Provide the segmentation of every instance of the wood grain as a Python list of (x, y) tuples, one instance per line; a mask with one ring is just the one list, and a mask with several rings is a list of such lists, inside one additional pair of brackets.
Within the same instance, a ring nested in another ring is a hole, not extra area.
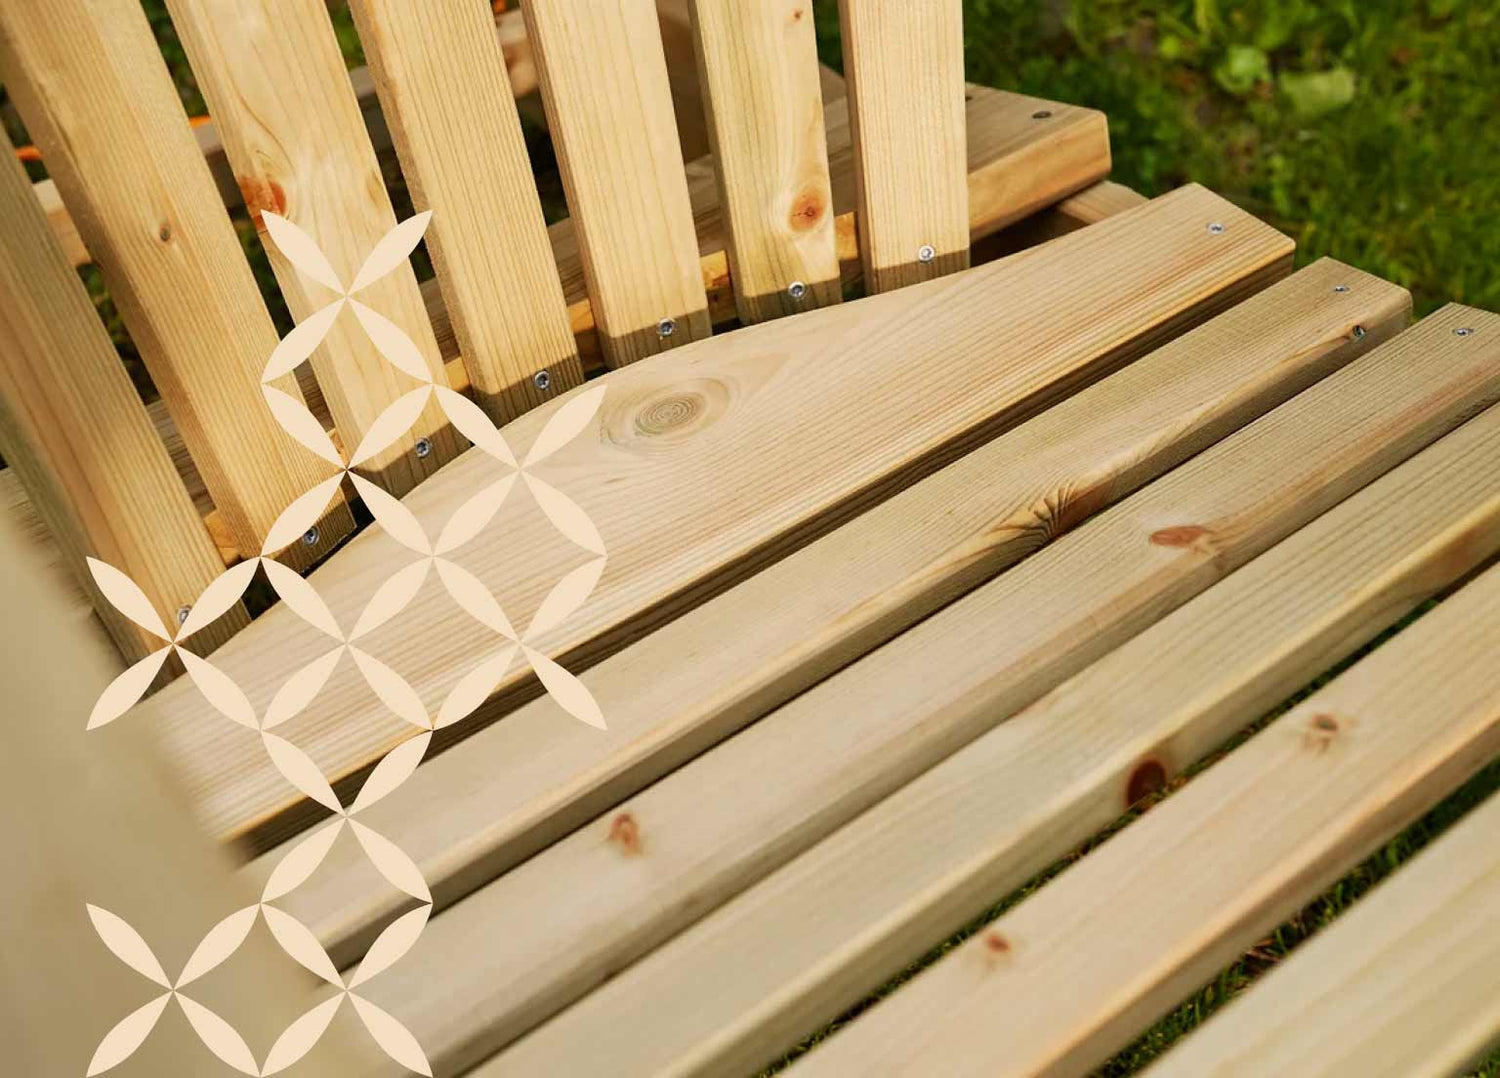
[(474, 396), (496, 422), (505, 422), (584, 381), (557, 275), (527, 152), (491, 16), (479, 5), (442, 4), (419, 8), (406, 0), (357, 0), (351, 5), (416, 208), (434, 211), (426, 239)]
[[(277, 426), (260, 393), (260, 374), (278, 338), (189, 126), (144, 14), (133, 0), (62, 0), (54, 5), (7, 5), (0, 13), (0, 75), (42, 151), (131, 333), (240, 549), (260, 551), (261, 540), (284, 507), (317, 483), (325, 467)], [(328, 550), (353, 524), (342, 502), (320, 526), (318, 544), (288, 547), (287, 559), (302, 565)], [(293, 395), (300, 391), (289, 377), (280, 383)]]
[[(1500, 669), (1491, 659), (1500, 640), (1500, 568), (1490, 570), (1100, 847), (829, 1040), (795, 1068), (807, 1075), (871, 1074), (1020, 1075), (1086, 1073), (1198, 985), (1302, 906), (1500, 752)], [(1007, 944), (998, 962), (993, 949), (996, 938)]]
[(652, 0), (606, 0), (581, 7), (562, 0), (535, 0), (523, 8), (572, 220), (576, 231), (584, 276), (605, 362), (613, 368), (710, 335), (710, 324), (657, 17)]
[[(400, 1000), (433, 1057), (470, 1063), (546, 1018), (969, 742), (1462, 421), (1474, 408), (1500, 400), (1500, 364), (1492, 353), (1466, 361), (1400, 348), (1394, 344), (1334, 374), (842, 671), (453, 906), (429, 923), (421, 952), (385, 976), (378, 999)], [(593, 1051), (593, 1037), (561, 1033), (540, 1054), (510, 1059), (500, 1073), (590, 1073), (573, 1051)], [(548, 915), (478, 951), (465, 943), (490, 926), (515, 923), (525, 908)], [(1177, 522), (1187, 520), (1212, 529), (1212, 540), (1177, 543)], [(644, 1061), (627, 1073), (656, 1074), (659, 1061)], [(619, 838), (625, 820), (635, 848)], [(735, 1070), (710, 1063), (700, 1074)]]
[[(1058, 536), (1099, 510), (1392, 335), (1405, 325), (1410, 300), (1402, 289), (1325, 260), (1245, 302), (1030, 420), (601, 663), (582, 676), (610, 720), (611, 737), (560, 721), (550, 699), (531, 701), (460, 748), (428, 761), (404, 786), (362, 817), (419, 863), (440, 907), (487, 882), (753, 720)], [(289, 906), (342, 961), (357, 957), (379, 925), (407, 900), (369, 871), (363, 852), (351, 844), (335, 848), (317, 875), (289, 899)], [(285, 847), (259, 858), (249, 872), (262, 879), (285, 853)], [(1349, 339), (1354, 324), (1369, 327), (1364, 339)]]
[[(590, 1073), (589, 1060), (608, 1059), (611, 1074), (718, 1074), (750, 1072), (834, 1019), (1119, 817), (1136, 799), (1162, 786), (1252, 720), (1500, 551), (1500, 408), (1493, 407), (1341, 503), (879, 803), (541, 1028), (492, 1073)], [(890, 645), (901, 656), (883, 664), (875, 655), (835, 678), (864, 682), (845, 702), (894, 695), (908, 730), (957, 721), (993, 723), (1019, 701), (988, 638), (1023, 596), (1012, 591), (1013, 604), (960, 603), (920, 627), (921, 646)], [(1001, 932), (985, 945), (998, 967), (1023, 943)], [(827, 721), (800, 729), (806, 752), (827, 747)], [(1266, 1074), (1309, 1074), (1284, 1058)], [(946, 658), (959, 649), (978, 649), (973, 661)], [(1044, 614), (1036, 628), (1039, 639), (1057, 623)], [(1428, 338), (1432, 350), (1452, 356), (1459, 350)], [(1294, 1006), (1298, 1029), (1318, 1029)], [(831, 721), (839, 709), (826, 697), (822, 709)], [(1188, 1066), (1178, 1074), (1207, 1075), (1209, 1068)], [(937, 692), (914, 686), (914, 681), (943, 684)], [(1099, 914), (1118, 933), (1123, 923)]]
[(812, 6), (807, 0), (783, 0), (751, 6), (728, 0), (694, 0), (694, 25), (719, 191), (727, 230), (729, 267), (739, 319), (746, 325), (842, 300)]
[[(292, 316), (300, 322), (337, 298), (336, 292), (298, 271), (265, 232), (262, 211), (278, 213), (304, 230), (324, 252), (342, 283), (350, 284), (370, 251), (397, 223), (325, 5), (315, 0), (168, 0), (173, 21), (223, 141), (224, 149)], [(310, 360), (336, 425), (351, 451), (386, 408), (418, 384), (383, 358), (350, 309), (341, 313)], [(461, 446), (436, 401), (432, 399), (410, 428), (361, 468), (399, 497), (456, 455)], [(406, 263), (360, 291), (359, 299), (401, 327), (416, 345), (434, 381), (447, 384), (442, 362), (412, 267)]]
[[(94, 556), (121, 570), (140, 586), (167, 626), (224, 569), (214, 546), (145, 411), (84, 288), (55, 242), (19, 161), (0, 161), (0, 454), (19, 472), (69, 571), (89, 595), (121, 653), (132, 662), (161, 647), (164, 641), (140, 628), (97, 593), (85, 559)], [(207, 651), (249, 620), (241, 608), (205, 630), (197, 644)]]
[(1500, 904), (1500, 798), (1493, 795), (1378, 888), (1169, 1053), (1149, 1073), (1152, 1078), (1212, 1078), (1296, 1075), (1319, 1078), (1356, 1074), (1370, 1078), (1445, 1078), (1475, 1065), (1486, 1047), (1500, 1040), (1500, 935), (1494, 931), (1494, 915)]
[[(1284, 273), (1290, 241), (1202, 188), (1190, 187), (1021, 257), (894, 293), (757, 326), (606, 376), (604, 406), (576, 440), (547, 460), (540, 475), (569, 494), (598, 526), (609, 553), (609, 565), (588, 603), (563, 625), (537, 638), (537, 647), (582, 669), (950, 460)], [(240, 729), (206, 713), (200, 697), (184, 689), (158, 694), (142, 718), (160, 732), (218, 833), (245, 833), (297, 804), (262, 752), (248, 752)], [(436, 707), (463, 673), (499, 646), (489, 633), (455, 631), (463, 616), (439, 584), (430, 580), (399, 619), (366, 636), (370, 652), (400, 670), (430, 707)], [(458, 559), (496, 594), (514, 623), (525, 624), (551, 585), (584, 559), (541, 514), (508, 508), (505, 526), (465, 546)], [(383, 712), (352, 667), (338, 669), (316, 701), (284, 730), (336, 779), (351, 775), (408, 735), (409, 727)], [(319, 637), (288, 612), (273, 609), (220, 650), (218, 662), (261, 707)], [(312, 579), (336, 616), (350, 617), (410, 554), (373, 528), (348, 543)], [(405, 504), (433, 532), (497, 473), (486, 457), (471, 451), (408, 497)], [(504, 428), (518, 451), (528, 445), (557, 406), (547, 404)], [(515, 669), (495, 691), (526, 691), (530, 675)], [(497, 713), (487, 707), (453, 733), (483, 725)], [(1208, 233), (1206, 220), (1225, 220), (1223, 235)]]
[(839, 0), (840, 26), (854, 152), (861, 258), (868, 291), (883, 292), (968, 267), (969, 247), (964, 108), (962, 0), (932, 0), (918, 4), (895, 0)]

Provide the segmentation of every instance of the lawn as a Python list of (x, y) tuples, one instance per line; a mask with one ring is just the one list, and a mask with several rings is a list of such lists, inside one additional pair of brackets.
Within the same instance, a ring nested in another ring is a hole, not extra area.
[[(971, 81), (1098, 108), (1109, 115), (1117, 180), (1151, 196), (1195, 180), (1225, 195), (1297, 239), (1301, 265), (1329, 254), (1413, 290), (1419, 316), (1450, 300), (1500, 311), (1500, 67), (1500, 5), (1442, 0), (1403, 3), (1392, 0), (1268, 0), (1232, 5), (1206, 0), (1153, 4), (1114, 0), (965, 0), (967, 76)], [(1136, 1073), (1500, 785), (1499, 760), (1229, 967), (1099, 1071), (1112, 1078)], [(160, 0), (145, 1), (189, 112), (205, 111)], [(252, 229), (240, 214), (242, 235), (282, 332), (291, 327)], [(835, 0), (815, 0), (822, 59), (841, 68)], [(92, 269), (84, 274), (129, 362), (135, 357)], [(995, 906), (977, 928), (1088, 851), (1084, 848)], [(358, 39), (344, 14), (338, 26), (348, 59), (358, 58)], [(544, 132), (529, 133), (539, 167), (551, 159)], [(1471, 1074), (1500, 1078), (1500, 1052)], [(910, 975), (964, 938), (959, 935), (913, 966)], [(563, 212), (554, 181), (548, 201), (553, 214)], [(21, 138), (12, 110), (4, 110), (13, 137)], [(130, 365), (151, 393), (137, 360)]]

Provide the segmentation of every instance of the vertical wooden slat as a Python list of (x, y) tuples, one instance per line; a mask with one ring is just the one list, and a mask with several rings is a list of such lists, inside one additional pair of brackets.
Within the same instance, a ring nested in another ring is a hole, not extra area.
[[(277, 426), (260, 393), (260, 373), (279, 340), (137, 0), (59, 0), (46, 4), (0, 4), (0, 76), (16, 103), (107, 282), (112, 296), (241, 551), (256, 552), (281, 510), (321, 479), (327, 468)], [(287, 559), (300, 566), (328, 549), (353, 526), (347, 508), (340, 503), (319, 526), (317, 542), (288, 547)], [(277, 385), (300, 396), (294, 379), (288, 376)]]
[(584, 380), (494, 21), (481, 5), (449, 3), (418, 7), (408, 0), (356, 0), (351, 4), (415, 205), (435, 213), (426, 238), (473, 390), (494, 420), (505, 422)]
[(856, 167), (859, 244), (868, 292), (883, 292), (968, 267), (969, 255), (962, 9), (960, 0), (840, 0), (843, 51)]
[(773, 0), (752, 6), (733, 0), (695, 0), (694, 19), (705, 105), (728, 236), (728, 253), (738, 315), (743, 322), (752, 323), (839, 301), (842, 295), (811, 0)]
[[(374, 245), (397, 223), (325, 5), (314, 0), (169, 0), (168, 6), (213, 117), (245, 203), (263, 237), (269, 259), (293, 316), (301, 321), (337, 297), (331, 289), (302, 275), (265, 235), (261, 211), (272, 210), (299, 225), (323, 250), (346, 287)], [(381, 357), (351, 311), (344, 311), (311, 361), (344, 444), (351, 451), (381, 412), (416, 383)], [(367, 465), (392, 494), (402, 495), (456, 454), (460, 445), (434, 399), (410, 429)], [(434, 380), (446, 384), (439, 350), (411, 266), (401, 266), (359, 293), (359, 299), (404, 329), (419, 349)], [(423, 454), (416, 446), (424, 438), (429, 449)]]
[[(0, 453), (22, 478), (33, 505), (62, 550), (63, 561), (89, 595), (98, 598), (84, 558), (94, 556), (122, 570), (140, 586), (167, 623), (180, 606), (189, 605), (224, 568), (212, 542), (74, 270), (55, 240), (22, 166), (8, 154), (0, 164)], [(122, 653), (133, 662), (163, 643), (118, 613), (108, 601), (93, 603)], [(216, 644), (247, 620), (242, 611), (207, 628), (195, 641)]]
[(651, 0), (602, 0), (580, 5), (567, 0), (533, 0), (523, 6), (569, 206), (578, 236), (585, 276), (606, 362), (614, 368), (710, 334), (710, 322), (682, 156), (675, 123), (657, 15)]

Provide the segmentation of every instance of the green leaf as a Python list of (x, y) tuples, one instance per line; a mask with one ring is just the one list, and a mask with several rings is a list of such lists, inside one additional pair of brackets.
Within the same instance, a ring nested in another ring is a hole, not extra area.
[(1318, 117), (1346, 106), (1353, 100), (1356, 92), (1356, 81), (1353, 71), (1341, 66), (1327, 71), (1307, 73), (1282, 73), (1278, 80), (1280, 91), (1290, 103), (1296, 114), (1305, 118)]
[(1258, 48), (1248, 45), (1233, 45), (1228, 48), (1223, 58), (1215, 67), (1213, 72), (1215, 80), (1228, 92), (1241, 96), (1250, 93), (1258, 82), (1267, 81), (1272, 77), (1266, 54)]

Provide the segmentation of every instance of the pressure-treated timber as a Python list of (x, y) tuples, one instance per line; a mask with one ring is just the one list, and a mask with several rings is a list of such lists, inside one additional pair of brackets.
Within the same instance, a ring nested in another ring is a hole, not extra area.
[[(1252, 298), (1023, 424), (587, 671), (582, 678), (610, 720), (611, 737), (559, 721), (551, 700), (533, 700), (456, 751), (429, 760), (403, 787), (360, 817), (415, 858), (441, 907), (483, 884), (704, 749), (1069, 529), (1079, 521), (1386, 339), (1405, 325), (1410, 300), (1404, 290), (1326, 259)], [(316, 876), (288, 897), (286, 908), (312, 927), (337, 960), (351, 960), (406, 899), (370, 871), (361, 850), (336, 845)], [(287, 851), (267, 853), (250, 871), (262, 878)], [(1351, 339), (1355, 324), (1367, 328), (1364, 338)]]
[(1500, 641), (1500, 568), (1490, 570), (1130, 826), (819, 1047), (798, 1065), (804, 1075), (1015, 1075), (1087, 1073), (1149, 1023), (1500, 752), (1500, 668), (1491, 660)]
[[(189, 126), (144, 14), (135, 0), (61, 0), (49, 5), (7, 4), (0, 12), (0, 75), (37, 142), (90, 250), (95, 253), (112, 296), (241, 550), (259, 552), (262, 539), (284, 507), (317, 483), (327, 469), (276, 424), (260, 393), (260, 374), (278, 338)], [(327, 551), (353, 524), (341, 502), (320, 525), (318, 543), (288, 547), (287, 559), (300, 565)], [(289, 376), (277, 383), (292, 395), (300, 392)]]
[[(349, 286), (373, 248), (397, 223), (326, 8), (316, 0), (169, 0), (174, 23), (220, 133), (226, 153), (291, 314), (300, 322), (338, 298), (338, 292), (300, 272), (266, 233), (262, 210), (280, 214), (306, 232), (324, 253), (340, 281)], [(335, 423), (351, 452), (377, 418), (418, 383), (383, 358), (350, 309), (339, 314), (311, 361)], [(434, 398), (406, 430), (364, 465), (392, 495), (401, 496), (457, 454), (461, 446)], [(411, 266), (405, 263), (359, 291), (358, 299), (401, 327), (415, 345), (432, 379), (446, 384), (442, 361)], [(428, 452), (418, 453), (417, 442), (424, 441)]]
[[(465, 1066), (549, 1016), (964, 744), (1461, 421), (1477, 407), (1500, 399), (1500, 364), (1493, 355), (1466, 363), (1385, 351), (1350, 365), (809, 691), (451, 907), (428, 925), (422, 952), (386, 976), (376, 998), (399, 999), (434, 1058)], [(1213, 524), (1218, 540), (1193, 546), (1161, 538), (1161, 521), (1182, 509)], [(465, 943), (490, 924), (515, 923), (519, 910), (542, 908), (548, 917), (477, 951)], [(542, 1053), (511, 1073), (569, 1073), (576, 1066), (556, 1060), (539, 1067)]]
[[(808, 0), (779, 0), (750, 6), (730, 0), (693, 0), (693, 19), (719, 190), (727, 231), (730, 272), (739, 320), (748, 324), (840, 301), (842, 296), (812, 8)], [(967, 212), (961, 223), (967, 238)]]
[[(1115, 819), (1120, 812), (1415, 607), (1500, 551), (1500, 408), (1491, 408), (1314, 521), (881, 802), (543, 1027), (514, 1052), (513, 1073), (589, 1073), (588, 1059), (608, 1058), (614, 1075), (746, 1073), (816, 1031)], [(937, 616), (947, 624), (894, 663), (881, 667), (881, 684), (904, 706), (907, 726), (952, 722), (956, 712), (1002, 716), (1014, 699), (1004, 681), (976, 676), (980, 662), (971, 665), (953, 691), (924, 692), (913, 673), (943, 678), (955, 664), (922, 658), (971, 647), (991, 630), (994, 607), (960, 616), (957, 606)], [(807, 751), (823, 751), (822, 729), (805, 730)], [(990, 943), (997, 962), (1007, 951), (997, 936)], [(1305, 1074), (1290, 1065), (1267, 1073)]]
[(1151, 1078), (1276, 1078), (1290, 1073), (1315, 1078), (1446, 1078), (1474, 1065), (1485, 1048), (1500, 1042), (1500, 935), (1494, 928), (1500, 901), (1500, 795), (1491, 797), (1354, 907), (1174, 1049), (1149, 1072)]
[[(1291, 246), (1286, 238), (1201, 188), (1189, 187), (1021, 257), (885, 295), (756, 326), (605, 377), (603, 406), (576, 439), (548, 459), (539, 474), (581, 505), (603, 536), (610, 562), (587, 604), (563, 624), (536, 638), (535, 646), (578, 667), (587, 666), (924, 474), (1284, 273)], [(196, 693), (169, 689), (145, 705), (217, 833), (244, 833), (296, 805), (279, 774), (248, 741), (254, 734), (208, 714)], [(398, 669), (433, 709), (460, 677), (499, 645), (488, 633), (452, 631), (458, 608), (431, 579), (400, 617), (363, 638), (370, 652)], [(514, 624), (525, 624), (551, 585), (583, 557), (540, 515), (509, 507), (504, 527), (464, 546), (461, 562), (495, 592)], [(340, 667), (307, 710), (284, 729), (338, 781), (410, 735), (410, 727), (384, 712), (352, 667)], [(261, 708), (320, 634), (284, 610), (273, 609), (219, 651), (216, 661)], [(350, 617), (410, 554), (381, 530), (369, 529), (343, 548), (313, 580), (337, 617)], [(433, 532), (496, 475), (489, 459), (472, 450), (408, 496), (406, 504)], [(557, 406), (547, 404), (504, 428), (518, 450), (529, 444)], [(495, 691), (527, 691), (530, 675), (515, 668)], [(498, 713), (487, 706), (456, 732), (482, 725)], [(1227, 225), (1220, 235), (1206, 229), (1216, 219)]]
[(961, 0), (929, 0), (921, 4), (897, 0), (840, 0), (840, 29), (848, 91), (858, 199), (859, 245), (868, 292), (884, 292), (969, 266), (967, 186), (960, 162), (964, 161), (963, 16)]
[(585, 280), (606, 363), (618, 367), (672, 347), (710, 336), (711, 330), (657, 17), (652, 0), (615, 0), (580, 6), (561, 0), (535, 0), (523, 7), (565, 190), (577, 236)]
[(976, 262), (987, 262), (1050, 240), (1138, 206), (1147, 199), (1132, 189), (1110, 181), (1101, 181), (1062, 200), (1047, 210), (1030, 216), (991, 236), (975, 247), (973, 253)]
[(425, 236), (473, 393), (494, 420), (503, 422), (581, 383), (583, 377), (514, 101), (490, 15), (479, 5), (442, 4), (417, 7), (406, 0), (356, 0), (351, 4), (415, 206), (435, 214)]
[[(125, 617), (98, 594), (85, 559), (95, 556), (122, 571), (139, 585), (166, 625), (222, 571), (223, 565), (79, 279), (55, 243), (20, 163), (12, 158), (0, 163), (0, 454), (23, 475), (33, 501), (60, 548), (67, 569), (91, 597), (121, 653), (133, 661), (161, 647), (163, 642)], [(205, 630), (199, 645), (206, 648), (221, 641), (248, 620), (241, 610)]]

